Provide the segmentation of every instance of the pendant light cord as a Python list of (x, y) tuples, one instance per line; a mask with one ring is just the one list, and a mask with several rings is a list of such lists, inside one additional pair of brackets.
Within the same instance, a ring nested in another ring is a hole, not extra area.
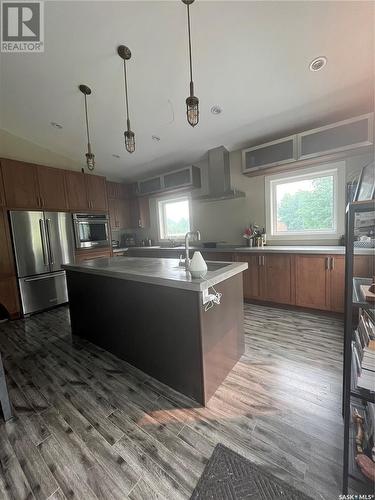
[(127, 123), (128, 131), (130, 128), (129, 112), (128, 97), (128, 90), (127, 81), (126, 62), (124, 58), (124, 80), (125, 94), (125, 98), (127, 117)]
[(86, 124), (86, 128), (87, 134), (88, 144), (90, 144), (89, 125), (88, 113), (87, 106), (87, 98), (86, 94), (84, 94), (85, 106), (85, 110)]
[[(191, 37), (190, 18), (190, 8), (189, 4), (187, 4), (187, 8), (188, 24), (188, 29), (189, 49), (189, 55), (190, 75), (190, 82), (192, 85), (193, 81), (193, 77), (192, 62), (192, 56), (191, 41)], [(191, 93), (192, 95), (192, 91), (191, 89)]]

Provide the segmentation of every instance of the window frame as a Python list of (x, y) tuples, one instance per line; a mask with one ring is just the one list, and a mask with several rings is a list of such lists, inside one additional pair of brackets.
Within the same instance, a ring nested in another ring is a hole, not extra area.
[[(345, 232), (344, 228), (345, 210), (345, 161), (335, 162), (336, 163), (323, 164), (309, 168), (274, 174), (265, 177), (266, 231), (268, 240), (303, 240), (338, 239)], [(276, 186), (279, 184), (327, 176), (333, 175), (333, 194), (334, 198), (333, 217), (334, 226), (333, 230), (319, 230), (287, 232), (275, 231), (275, 225), (277, 215), (276, 210)]]
[(165, 206), (169, 203), (184, 201), (188, 201), (188, 225), (189, 227), (188, 232), (191, 228), (191, 220), (192, 216), (191, 205), (191, 197), (188, 195), (182, 195), (178, 196), (157, 198), (157, 213), (158, 229), (158, 233), (159, 241), (171, 241), (169, 240), (178, 241), (184, 241), (184, 236), (175, 237), (171, 236), (166, 236), (166, 229), (165, 214), (166, 216)]

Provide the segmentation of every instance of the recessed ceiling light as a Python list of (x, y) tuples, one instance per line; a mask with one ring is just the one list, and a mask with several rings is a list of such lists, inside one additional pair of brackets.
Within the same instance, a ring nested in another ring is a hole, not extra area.
[(152, 135), (152, 140), (154, 140), (156, 142), (160, 142), (161, 138), (160, 137), (156, 135)]
[(214, 105), (213, 107), (212, 105), (211, 112), (212, 114), (217, 115), (221, 114), (223, 110), (219, 105)]
[(55, 128), (58, 129), (62, 129), (63, 127), (63, 126), (56, 122), (52, 121), (51, 123), (50, 121), (50, 125)]
[(327, 63), (327, 58), (324, 56), (320, 56), (311, 61), (309, 68), (312, 71), (318, 71), (322, 69)]
[(120, 155), (116, 154), (112, 154), (113, 157), (117, 159), (121, 158), (120, 157)]

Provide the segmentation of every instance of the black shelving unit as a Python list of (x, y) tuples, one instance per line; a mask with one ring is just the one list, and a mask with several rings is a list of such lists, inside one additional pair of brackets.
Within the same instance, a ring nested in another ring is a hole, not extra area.
[[(357, 235), (357, 229), (356, 224), (359, 216), (375, 212), (375, 202), (371, 201), (350, 203), (347, 208), (346, 219), (346, 257), (345, 280), (345, 315), (344, 348), (343, 393), (342, 407), (344, 420), (344, 446), (343, 469), (343, 494), (348, 494), (349, 480), (355, 481), (354, 488), (361, 493), (373, 493), (375, 484), (366, 478), (358, 468), (355, 459), (355, 427), (351, 416), (355, 407), (361, 414), (365, 414), (367, 403), (375, 403), (375, 392), (361, 388), (356, 386), (355, 368), (353, 355), (354, 333), (359, 318), (363, 310), (366, 310), (371, 321), (375, 324), (375, 305), (366, 301), (359, 286), (372, 284), (371, 273), (368, 278), (361, 278), (354, 276), (354, 261), (356, 254), (362, 253), (359, 247), (354, 245)], [(375, 253), (375, 249), (369, 249), (369, 253)]]

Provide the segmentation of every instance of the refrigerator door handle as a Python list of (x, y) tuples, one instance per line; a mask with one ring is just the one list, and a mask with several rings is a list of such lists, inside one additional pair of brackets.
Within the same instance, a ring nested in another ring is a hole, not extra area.
[(52, 273), (40, 276), (30, 278), (26, 278), (25, 277), (24, 282), (29, 282), (38, 281), (46, 279), (50, 279), (55, 277), (64, 275), (65, 273), (63, 270), (62, 272), (56, 273)]
[(50, 264), (54, 264), (54, 257), (51, 242), (51, 236), (50, 227), (51, 219), (46, 218), (46, 227), (48, 242), (49, 256), (50, 260)]
[(41, 238), (42, 246), (43, 258), (44, 264), (47, 268), (49, 264), (47, 256), (47, 252), (46, 248), (47, 246), (46, 235), (45, 231), (44, 220), (43, 219), (39, 219), (39, 223)]

